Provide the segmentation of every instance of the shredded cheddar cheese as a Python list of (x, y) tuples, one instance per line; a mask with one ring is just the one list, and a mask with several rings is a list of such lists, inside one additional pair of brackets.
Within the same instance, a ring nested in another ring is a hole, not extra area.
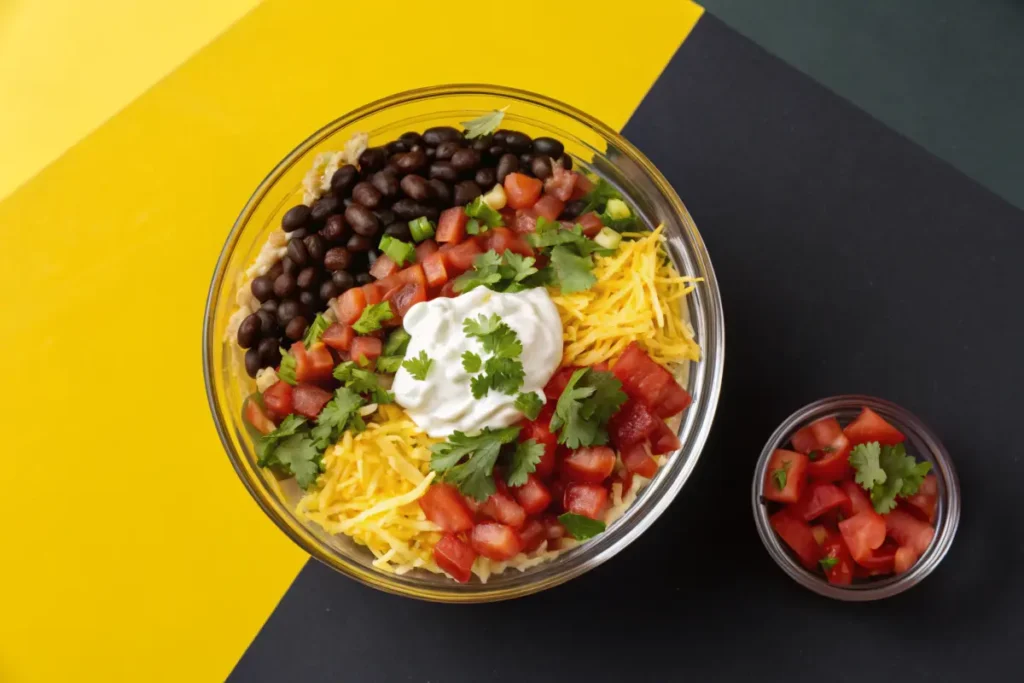
[(657, 363), (667, 366), (700, 359), (700, 350), (694, 338), (693, 329), (682, 316), (686, 297), (701, 279), (678, 275), (664, 247), (663, 226), (659, 227), (650, 233), (628, 233), (615, 253), (609, 256), (596, 256), (594, 272), (597, 282), (591, 289), (571, 294), (559, 294), (552, 297), (562, 319), (564, 334), (563, 365), (588, 366), (611, 360), (621, 354), (630, 342), (637, 341)]

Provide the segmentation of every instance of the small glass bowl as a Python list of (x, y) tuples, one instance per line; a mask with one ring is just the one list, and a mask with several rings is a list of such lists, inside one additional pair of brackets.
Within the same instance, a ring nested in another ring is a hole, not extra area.
[[(956, 532), (960, 517), (960, 491), (958, 479), (950, 455), (936, 436), (919, 418), (897, 405), (874, 397), (854, 395), (844, 395), (821, 399), (800, 409), (788, 417), (775, 431), (766, 444), (756, 465), (752, 489), (753, 514), (759, 535), (770, 555), (789, 576), (805, 587), (823, 596), (846, 601), (870, 601), (894, 596), (917, 584), (932, 572), (947, 554)], [(845, 425), (858, 415), (862, 407), (868, 407), (892, 424), (905, 435), (908, 454), (930, 462), (938, 484), (938, 505), (934, 537), (928, 549), (908, 571), (902, 574), (841, 586), (830, 584), (825, 578), (805, 569), (771, 527), (769, 518), (777, 504), (763, 498), (765, 472), (773, 450), (788, 447), (789, 439), (796, 430), (821, 418), (835, 417)]]

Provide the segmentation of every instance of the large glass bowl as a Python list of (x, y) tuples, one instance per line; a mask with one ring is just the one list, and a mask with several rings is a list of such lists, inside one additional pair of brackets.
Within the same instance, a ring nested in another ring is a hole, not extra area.
[[(717, 282), (703, 240), (677, 194), (645, 156), (613, 130), (587, 114), (555, 100), (528, 92), (486, 85), (454, 85), (405, 92), (377, 101), (345, 115), (314, 133), (282, 160), (256, 189), (228, 235), (211, 282), (203, 329), (203, 362), (208, 399), (221, 440), (239, 477), (266, 514), (306, 552), (339, 572), (379, 589), (405, 596), (447, 602), (477, 602), (507, 599), (534, 593), (572, 579), (608, 560), (639, 536), (670, 504), (693, 471), (709, 432), (719, 396), (724, 362), (723, 314)], [(683, 382), (694, 399), (677, 430), (682, 444), (634, 503), (606, 532), (547, 563), (523, 572), (511, 569), (482, 583), (475, 578), (465, 585), (421, 569), (399, 576), (372, 568), (372, 554), (345, 536), (332, 536), (293, 512), (301, 493), (292, 481), (277, 482), (271, 473), (257, 467), (253, 444), (242, 419), (243, 399), (255, 389), (244, 370), (242, 355), (234, 340), (225, 340), (225, 332), (246, 270), (287, 209), (301, 200), (301, 180), (319, 152), (340, 150), (354, 132), (368, 132), (372, 146), (395, 138), (403, 132), (439, 125), (454, 125), (508, 105), (504, 125), (534, 135), (551, 135), (562, 141), (576, 164), (608, 180), (619, 189), (650, 228), (664, 223), (672, 258), (681, 273), (703, 278), (678, 314), (689, 318), (704, 357), (691, 365)]]

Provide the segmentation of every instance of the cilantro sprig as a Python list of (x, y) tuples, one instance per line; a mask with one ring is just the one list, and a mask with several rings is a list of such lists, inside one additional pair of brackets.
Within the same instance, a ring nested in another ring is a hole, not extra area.
[(521, 486), (526, 484), (529, 474), (534, 472), (545, 452), (545, 447), (534, 440), (531, 439), (517, 443), (515, 451), (511, 454), (506, 481), (509, 486)]
[(913, 456), (907, 455), (904, 444), (888, 445), (881, 445), (876, 441), (855, 446), (849, 457), (849, 462), (856, 472), (854, 480), (869, 492), (873, 507), (879, 514), (886, 514), (895, 508), (897, 497), (908, 497), (916, 494), (923, 480), (931, 468), (931, 462), (917, 462)]
[(297, 384), (296, 371), (297, 363), (295, 357), (290, 354), (290, 352), (280, 347), (281, 360), (277, 374), (279, 379), (293, 386)]
[(525, 257), (508, 250), (500, 256), (494, 249), (474, 257), (473, 268), (457, 277), (454, 286), (455, 291), (462, 293), (481, 286), (500, 292), (516, 292), (543, 285), (546, 280), (546, 274), (541, 272), (536, 266), (536, 260), (532, 257)]
[(393, 394), (380, 386), (380, 378), (375, 373), (359, 367), (354, 361), (345, 361), (334, 368), (333, 377), (343, 383), (346, 388), (357, 394), (368, 396), (371, 401), (378, 404), (389, 404), (394, 402)]
[(389, 301), (383, 301), (376, 304), (372, 304), (365, 307), (357, 320), (353, 325), (353, 330), (360, 334), (367, 334), (375, 331), (381, 328), (382, 322), (392, 319), (394, 315)]
[(537, 218), (536, 231), (529, 234), (528, 239), (534, 247), (547, 252), (550, 261), (549, 278), (564, 293), (572, 293), (588, 289), (596, 283), (596, 278), (593, 274), (593, 253), (606, 254), (612, 253), (584, 235), (579, 224), (570, 229), (563, 229), (560, 223), (546, 220), (543, 216)]
[(385, 343), (381, 356), (377, 358), (376, 369), (379, 372), (395, 374), (401, 365), (405, 356), (411, 337), (403, 328), (399, 327), (392, 332)]
[(526, 392), (518, 395), (514, 403), (515, 408), (521, 411), (530, 420), (535, 420), (543, 408), (544, 402), (536, 392)]
[(608, 420), (625, 401), (627, 397), (621, 389), (621, 382), (610, 372), (595, 371), (589, 368), (582, 368), (574, 372), (558, 400), (550, 424), (551, 431), (558, 431), (558, 442), (572, 449), (588, 446), (603, 445), (608, 442), (608, 434), (605, 428)]
[(586, 540), (601, 533), (605, 530), (606, 526), (604, 522), (599, 520), (595, 520), (585, 516), (573, 513), (564, 513), (558, 517), (559, 522), (563, 525), (570, 536), (577, 540)]
[(470, 380), (470, 387), (474, 398), (481, 399), (492, 389), (509, 395), (515, 395), (525, 380), (525, 369), (519, 359), (523, 351), (523, 347), (515, 331), (496, 314), (488, 316), (482, 314), (474, 318), (466, 318), (463, 322), (463, 330), (467, 337), (478, 339), (485, 352), (492, 355), (484, 361), (474, 353), (468, 351), (462, 356), (463, 367), (470, 373), (478, 372), (482, 369), (484, 373), (474, 375)]
[(432, 457), (430, 463), (431, 469), (440, 474), (442, 479), (457, 486), (462, 493), (482, 502), (497, 490), (493, 477), (493, 471), (503, 446), (516, 440), (521, 429), (517, 426), (499, 429), (486, 428), (478, 434), (471, 436), (459, 431), (454, 432), (445, 442), (431, 446)]
[(425, 351), (421, 350), (418, 356), (404, 361), (401, 366), (416, 380), (421, 381), (425, 380), (433, 363), (432, 359), (428, 357)]
[(491, 228), (499, 227), (504, 225), (502, 217), (500, 213), (485, 202), (482, 194), (465, 206), (464, 213), (471, 219), (467, 222), (466, 229), (467, 234), (476, 235), (481, 233)]
[(318, 313), (308, 329), (304, 338), (304, 344), (307, 349), (316, 342), (319, 341), (323, 333), (331, 324), (322, 314)]

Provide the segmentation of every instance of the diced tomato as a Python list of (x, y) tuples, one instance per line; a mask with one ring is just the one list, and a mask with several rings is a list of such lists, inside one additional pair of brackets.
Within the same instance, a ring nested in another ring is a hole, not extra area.
[(898, 508), (884, 515), (884, 524), (889, 536), (901, 546), (910, 548), (918, 556), (922, 555), (927, 549), (934, 537), (934, 528), (902, 510)]
[(315, 419), (319, 414), (327, 402), (331, 400), (332, 394), (316, 385), (303, 383), (298, 383), (293, 390), (293, 404), (295, 413), (310, 419)]
[(548, 549), (554, 549), (558, 547), (561, 541), (566, 535), (566, 530), (559, 520), (554, 515), (548, 515), (541, 518), (540, 522), (544, 525), (546, 538), (548, 542)]
[(916, 494), (905, 498), (908, 510), (930, 524), (934, 524), (936, 519), (938, 500), (938, 487), (937, 480), (934, 474), (930, 474), (925, 477)]
[(658, 429), (658, 425), (661, 420), (650, 412), (645, 405), (630, 398), (613, 414), (608, 423), (608, 433), (613, 444), (620, 450), (647, 441)]
[(907, 547), (901, 547), (895, 552), (893, 568), (898, 575), (907, 571), (916, 563), (920, 556), (913, 548)]
[(545, 451), (535, 469), (535, 473), (541, 477), (549, 477), (553, 472), (556, 465), (557, 437), (550, 429), (550, 420), (553, 413), (553, 406), (549, 402), (534, 421), (523, 421), (520, 433), (520, 440), (525, 441), (531, 439), (544, 447)]
[(872, 410), (865, 406), (858, 417), (843, 430), (851, 446), (872, 442), (878, 442), (884, 445), (895, 445), (904, 441), (905, 437), (901, 432)]
[(611, 490), (612, 486), (617, 482), (622, 486), (621, 495), (625, 495), (631, 489), (633, 482), (634, 474), (626, 469), (619, 469), (613, 474), (609, 488)]
[(575, 366), (568, 366), (560, 369), (551, 377), (544, 389), (544, 392), (549, 401), (556, 401), (561, 395), (571, 378), (573, 373), (580, 368)]
[(872, 551), (880, 547), (885, 540), (886, 532), (886, 522), (875, 511), (871, 510), (858, 513), (840, 522), (838, 526), (845, 542), (853, 557), (859, 562), (870, 556)]
[(354, 339), (351, 348), (351, 356), (358, 364), (362, 364), (364, 358), (372, 364), (382, 354), (383, 344), (381, 339), (375, 337), (359, 336)]
[(510, 489), (521, 507), (528, 515), (536, 515), (545, 510), (551, 502), (552, 498), (547, 488), (536, 474), (529, 474), (526, 484)]
[(663, 420), (659, 420), (658, 425), (650, 437), (651, 447), (651, 454), (658, 455), (669, 453), (681, 447), (681, 443), (676, 433)]
[(474, 240), (468, 240), (453, 247), (446, 252), (446, 256), (450, 278), (472, 268), (473, 259), (482, 252), (480, 245)]
[(355, 336), (355, 332), (350, 325), (343, 323), (333, 323), (324, 331), (321, 337), (321, 341), (327, 346), (338, 351), (348, 351)]
[(455, 487), (444, 483), (436, 483), (430, 486), (418, 502), (428, 520), (439, 526), (445, 531), (453, 533), (468, 531), (473, 527), (473, 516), (468, 507), (465, 500)]
[(563, 202), (569, 201), (573, 194), (579, 174), (569, 170), (564, 169), (560, 164), (553, 164), (552, 173), (544, 182), (544, 190), (547, 196), (551, 196)]
[(811, 521), (818, 518), (830, 510), (837, 509), (841, 510), (845, 518), (852, 515), (852, 507), (850, 499), (844, 491), (835, 485), (827, 482), (810, 482), (806, 487), (798, 502), (793, 505), (793, 512), (806, 521)]
[(615, 467), (616, 459), (615, 453), (611, 448), (604, 446), (596, 446), (576, 449), (562, 462), (562, 472), (569, 481), (596, 484), (601, 483), (610, 476)]
[(522, 234), (536, 231), (537, 213), (531, 209), (517, 211), (512, 222), (509, 224), (516, 233)]
[(765, 479), (763, 487), (763, 494), (766, 499), (784, 503), (796, 503), (800, 498), (806, 483), (806, 477), (807, 457), (800, 453), (781, 449), (777, 449), (772, 453), (765, 472)]
[(253, 396), (246, 399), (243, 413), (246, 421), (262, 434), (267, 434), (273, 431), (276, 427), (275, 423), (269, 416), (265, 410)]
[(575, 222), (580, 225), (584, 234), (589, 237), (593, 237), (597, 235), (604, 226), (599, 216), (594, 212), (589, 212), (579, 217)]
[(456, 536), (450, 533), (445, 533), (439, 541), (434, 546), (433, 554), (436, 564), (458, 582), (467, 583), (471, 577), (471, 568), (477, 556), (476, 552), (466, 543)]
[(433, 253), (423, 259), (422, 265), (428, 284), (432, 287), (439, 287), (448, 282), (449, 278), (445, 264), (445, 256), (440, 253)]
[(821, 549), (823, 560), (829, 560), (827, 568), (822, 565), (829, 583), (839, 585), (848, 585), (852, 583), (854, 568), (853, 560), (842, 537), (838, 534), (829, 533)]
[(566, 488), (563, 499), (563, 505), (566, 511), (595, 519), (599, 519), (605, 508), (608, 497), (608, 492), (603, 486), (592, 484), (569, 484)]
[(439, 246), (434, 239), (426, 239), (415, 246), (416, 260), (418, 263), (422, 263), (425, 258), (439, 250)]
[(848, 497), (850, 501), (850, 507), (852, 514), (857, 514), (864, 511), (873, 511), (873, 506), (866, 492), (862, 487), (851, 480), (844, 480), (838, 484), (839, 486)]
[(808, 474), (813, 479), (827, 481), (838, 481), (849, 476), (852, 472), (848, 459), (851, 447), (838, 422), (834, 417), (827, 417), (819, 420), (799, 430), (790, 438), (795, 450), (809, 454), (811, 461), (808, 468)]
[(531, 207), (540, 196), (543, 184), (541, 180), (520, 173), (516, 172), (506, 175), (504, 182), (504, 188), (506, 193), (508, 206), (514, 209), (523, 209)]
[(399, 266), (390, 257), (385, 254), (380, 254), (369, 270), (370, 275), (376, 279), (381, 280), (394, 274), (399, 271)]
[(494, 520), (515, 528), (521, 527), (526, 520), (526, 511), (506, 492), (499, 490), (490, 496), (479, 508), (480, 513)]
[(471, 545), (476, 552), (495, 561), (502, 561), (512, 558), (520, 552), (523, 546), (523, 542), (514, 529), (504, 524), (493, 522), (486, 522), (474, 526), (470, 536)]
[(812, 571), (816, 570), (821, 553), (821, 549), (816, 541), (809, 525), (794, 515), (787, 509), (781, 509), (770, 517), (771, 526), (779, 536), (794, 552), (803, 566)]
[(297, 382), (316, 382), (331, 379), (334, 366), (334, 360), (326, 346), (321, 342), (316, 342), (307, 349), (302, 341), (291, 344), (290, 353), (295, 359), (296, 363), (295, 370)]
[(857, 561), (859, 565), (867, 569), (884, 573), (890, 573), (894, 570), (895, 556), (899, 546), (890, 541), (886, 541), (883, 545), (873, 551), (868, 555)]
[(628, 472), (637, 474), (648, 479), (652, 478), (656, 474), (658, 467), (654, 459), (649, 455), (646, 443), (639, 443), (624, 448), (621, 452), (622, 461)]
[(388, 326), (397, 326), (411, 307), (416, 304), (427, 300), (427, 290), (425, 285), (409, 283), (397, 286), (389, 291), (384, 295), (383, 300), (391, 302), (393, 315), (396, 316), (387, 322), (392, 324)]
[(447, 209), (440, 214), (438, 225), (435, 235), (436, 242), (458, 244), (464, 240), (465, 236), (465, 230), (468, 219), (463, 207), (459, 206)]
[(530, 245), (509, 228), (503, 227), (497, 227), (489, 230), (480, 236), (482, 242), (481, 247), (483, 251), (493, 250), (499, 254), (509, 251), (524, 256), (534, 256), (534, 251)]
[(459, 292), (456, 292), (454, 288), (455, 284), (455, 280), (450, 280), (443, 285), (437, 294), (438, 297), (451, 298), (459, 295)]
[(589, 178), (582, 174), (577, 174), (577, 177), (573, 191), (570, 199), (573, 200), (583, 199), (594, 187), (594, 183)]
[(631, 342), (616, 362), (612, 371), (622, 384), (626, 394), (644, 403), (653, 412), (660, 417), (667, 418), (682, 412), (691, 402), (691, 398), (684, 388), (679, 385), (667, 370), (651, 359), (636, 342)]
[(367, 304), (365, 294), (361, 288), (353, 287), (342, 294), (335, 302), (335, 312), (337, 317), (340, 322), (350, 325), (354, 324), (360, 317)]
[(503, 225), (508, 226), (512, 226), (514, 222), (516, 214), (516, 210), (507, 206), (499, 211), (502, 218)]
[(380, 282), (370, 283), (359, 288), (363, 291), (367, 306), (379, 303), (382, 299), (383, 295), (385, 291)]
[(262, 395), (264, 404), (269, 415), (276, 420), (281, 420), (288, 415), (294, 413), (293, 400), (293, 387), (284, 381), (279, 381), (267, 388)]
[(518, 531), (523, 544), (523, 552), (531, 552), (537, 549), (546, 539), (546, 530), (543, 523), (537, 519), (529, 519), (521, 530)]
[(549, 221), (556, 221), (558, 217), (562, 212), (565, 205), (564, 201), (550, 194), (545, 194), (537, 200), (535, 204), (531, 207), (533, 212), (538, 216), (542, 216)]

